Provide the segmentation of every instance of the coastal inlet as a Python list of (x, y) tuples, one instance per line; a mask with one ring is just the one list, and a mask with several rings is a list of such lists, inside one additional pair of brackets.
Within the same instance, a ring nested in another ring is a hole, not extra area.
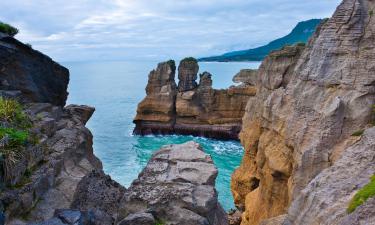
[[(103, 163), (105, 172), (124, 186), (128, 187), (141, 171), (154, 151), (167, 144), (178, 144), (193, 140), (201, 144), (206, 152), (211, 154), (219, 173), (216, 183), (216, 187), (219, 193), (219, 201), (227, 211), (234, 207), (230, 186), (230, 177), (235, 168), (239, 166), (242, 158), (243, 148), (238, 141), (220, 141), (211, 139), (187, 136), (172, 135), (168, 136), (148, 136), (142, 137), (133, 135), (134, 124), (132, 122), (136, 113), (137, 105), (144, 97), (149, 72), (157, 66), (158, 62), (97, 62), (93, 63), (79, 62), (63, 64), (69, 68), (71, 75), (69, 87), (69, 96), (68, 103), (77, 103), (95, 106), (96, 110), (88, 125), (94, 136), (94, 151)], [(210, 71), (213, 81), (213, 88), (220, 89), (227, 88), (233, 84), (232, 79), (242, 68), (258, 68), (260, 63), (199, 63), (200, 69), (199, 73)]]

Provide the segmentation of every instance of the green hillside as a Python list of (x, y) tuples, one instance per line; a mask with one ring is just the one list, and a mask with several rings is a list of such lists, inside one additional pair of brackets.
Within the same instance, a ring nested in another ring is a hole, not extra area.
[(227, 53), (220, 56), (216, 56), (204, 58), (199, 59), (199, 61), (207, 61), (205, 62), (214, 61), (226, 62), (235, 61), (261, 61), (272, 51), (280, 49), (287, 45), (293, 45), (301, 42), (306, 43), (315, 31), (317, 27), (321, 22), (321, 19), (314, 19), (305, 21), (298, 23), (296, 27), (292, 31), (290, 34), (279, 39), (275, 40), (264, 46), (252, 49), (247, 50), (237, 51)]

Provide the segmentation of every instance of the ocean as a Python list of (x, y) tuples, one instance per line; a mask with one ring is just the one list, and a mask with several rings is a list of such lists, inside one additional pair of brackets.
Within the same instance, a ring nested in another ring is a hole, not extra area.
[[(132, 122), (135, 116), (137, 105), (145, 96), (145, 90), (149, 72), (157, 66), (157, 62), (127, 62), (118, 61), (114, 62), (67, 62), (62, 64), (70, 70), (70, 76), (68, 104), (90, 105), (97, 109), (87, 125), (94, 136), (94, 151), (97, 157), (102, 161), (105, 172), (122, 185), (129, 187), (132, 182), (138, 175), (144, 167), (154, 151), (167, 144), (178, 144), (193, 140), (201, 144), (206, 152), (211, 155), (219, 171), (216, 183), (220, 202), (226, 211), (234, 208), (233, 200), (230, 189), (230, 179), (233, 172), (240, 164), (243, 154), (243, 149), (240, 143), (236, 141), (222, 141), (198, 137), (173, 135), (169, 136), (136, 136), (132, 134), (134, 126)], [(260, 63), (248, 63), (200, 63), (200, 72), (207, 71), (212, 74), (214, 88), (222, 89), (233, 85), (232, 78), (240, 69), (251, 68), (258, 68)]]

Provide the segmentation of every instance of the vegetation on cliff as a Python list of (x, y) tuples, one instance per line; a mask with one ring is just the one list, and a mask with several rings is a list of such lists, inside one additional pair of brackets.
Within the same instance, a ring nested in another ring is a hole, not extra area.
[(193, 57), (188, 57), (184, 58), (182, 61), (181, 59), (181, 63), (185, 62), (186, 63), (198, 63), (198, 60)]
[(204, 58), (199, 59), (199, 61), (218, 61), (222, 62), (231, 61), (262, 61), (270, 52), (281, 49), (285, 46), (290, 45), (294, 45), (296, 44), (301, 45), (301, 43), (305, 44), (309, 39), (315, 31), (317, 27), (321, 22), (327, 20), (315, 19), (305, 21), (298, 23), (296, 27), (288, 35), (281, 38), (273, 41), (266, 45), (257, 48), (245, 50), (226, 53), (220, 56), (216, 56)]
[(31, 127), (31, 123), (28, 117), (23, 110), (22, 106), (15, 100), (8, 99), (0, 97), (0, 125), (1, 123), (0, 132), (0, 158), (7, 159), (14, 162), (17, 158), (17, 156), (24, 145), (26, 144), (30, 137), (28, 129)]
[(348, 213), (351, 213), (355, 211), (355, 209), (364, 203), (370, 198), (374, 196), (375, 196), (375, 176), (374, 174), (371, 178), (371, 179), (370, 183), (365, 186), (360, 190), (358, 191), (349, 204), (348, 210), (347, 208)]
[(16, 28), (6, 23), (0, 22), (0, 32), (7, 34), (13, 37), (14, 36), (17, 34), (18, 34), (19, 30)]

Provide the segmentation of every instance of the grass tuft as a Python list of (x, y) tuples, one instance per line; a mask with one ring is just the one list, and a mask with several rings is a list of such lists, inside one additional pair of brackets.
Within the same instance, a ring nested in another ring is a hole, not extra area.
[(375, 176), (374, 174), (371, 178), (371, 179), (370, 183), (365, 186), (360, 190), (358, 191), (350, 202), (347, 211), (349, 213), (351, 213), (355, 211), (357, 207), (358, 207), (364, 203), (370, 198), (375, 196)]
[(364, 131), (365, 130), (360, 130), (355, 132), (350, 136), (353, 136), (358, 137), (363, 135)]

